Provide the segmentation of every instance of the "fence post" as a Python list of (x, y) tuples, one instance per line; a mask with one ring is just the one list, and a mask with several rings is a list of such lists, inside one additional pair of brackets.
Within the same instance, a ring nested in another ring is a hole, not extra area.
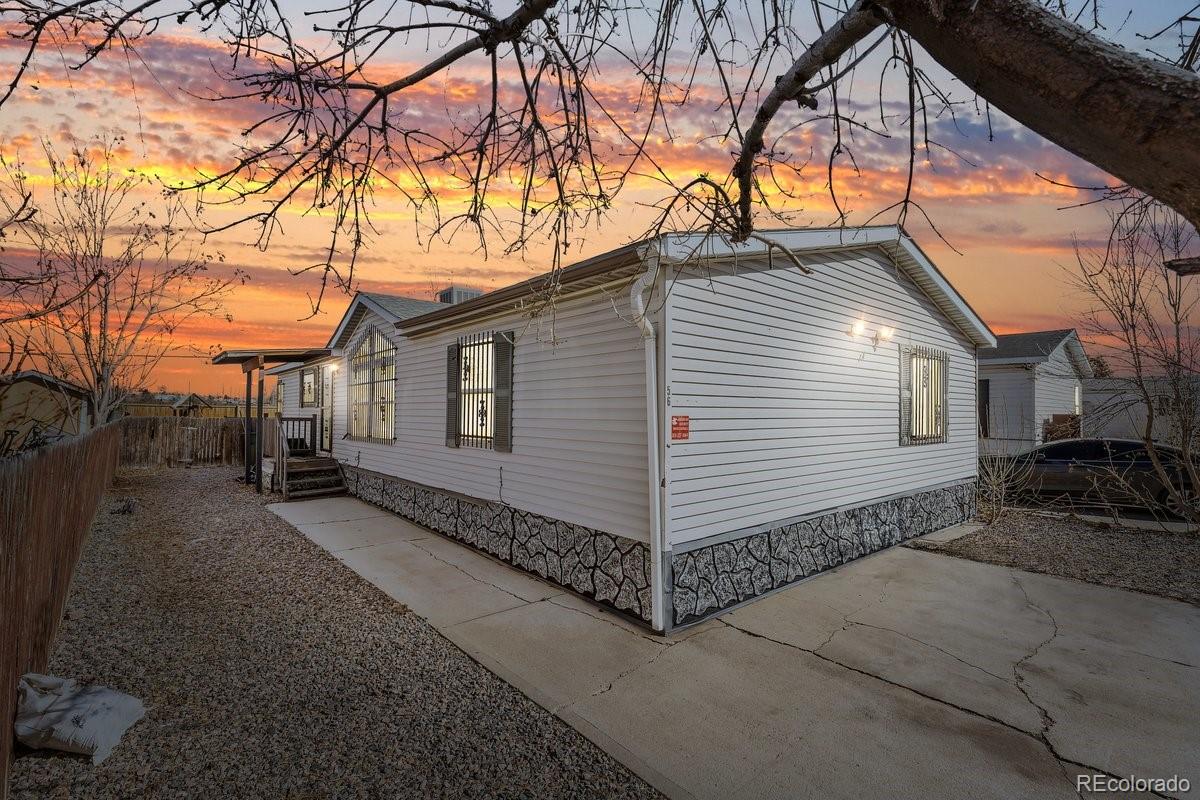
[(317, 454), (318, 432), (317, 426), (318, 414), (313, 414), (311, 418), (310, 429), (310, 450), (315, 458)]

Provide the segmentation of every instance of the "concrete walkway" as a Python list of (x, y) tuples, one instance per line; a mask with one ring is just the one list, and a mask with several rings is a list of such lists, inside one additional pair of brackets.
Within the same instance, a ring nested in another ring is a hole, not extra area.
[(664, 640), (568, 593), (353, 498), (271, 505), (271, 509), (387, 594), (408, 605), (463, 650), (584, 734), (669, 796), (705, 798), (1077, 797), (1075, 775), (1083, 773), (1187, 778), (1200, 785), (1200, 608), (1184, 603), (902, 548), (863, 558)]

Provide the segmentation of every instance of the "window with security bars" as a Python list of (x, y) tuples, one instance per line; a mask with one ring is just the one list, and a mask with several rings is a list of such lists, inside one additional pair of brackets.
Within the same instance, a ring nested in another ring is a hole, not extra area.
[(349, 423), (348, 436), (353, 439), (384, 441), (394, 441), (395, 411), (396, 350), (394, 344), (376, 328), (371, 327), (350, 356), (349, 395)]
[(301, 408), (319, 406), (319, 402), (318, 395), (319, 391), (318, 368), (306, 368), (301, 370), (300, 377), (300, 402), (299, 404)]
[(513, 387), (515, 340), (513, 331), (500, 332), (482, 332), (462, 337), (447, 347), (447, 390), (445, 440), (448, 447), (464, 446), (486, 448), (505, 453), (513, 451)]
[(900, 349), (901, 369), (901, 422), (900, 445), (916, 445), (942, 443), (947, 441), (948, 426), (947, 407), (947, 390), (949, 355), (944, 352), (922, 347), (906, 347)]
[(495, 410), (495, 347), (493, 333), (487, 332), (462, 337), (459, 341), (458, 446), (492, 448)]

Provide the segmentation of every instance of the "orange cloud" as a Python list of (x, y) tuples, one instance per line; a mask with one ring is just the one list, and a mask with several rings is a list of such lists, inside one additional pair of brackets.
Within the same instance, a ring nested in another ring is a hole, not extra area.
[[(907, 223), (977, 308), (998, 328), (1059, 327), (1069, 322), (1072, 307), (1054, 278), (1071, 258), (1071, 230), (1080, 230), (1090, 242), (1100, 237), (1104, 223), (1097, 213), (1057, 214), (1056, 209), (1082, 200), (1079, 192), (1037, 178), (1035, 170), (1064, 183), (1096, 183), (1105, 177), (1030, 133), (996, 119), (992, 140), (969, 118), (952, 126), (935, 123), (933, 138), (951, 142), (966, 161), (935, 150), (917, 160), (916, 196), (944, 234), (965, 256), (943, 247), (914, 212)], [(0, 121), (5, 153), (19, 150), (31, 163), (34, 179), (44, 181), (44, 166), (36, 162), (38, 136), (88, 135), (117, 125), (127, 135), (121, 163), (174, 184), (226, 166), (244, 131), (263, 116), (265, 106), (254, 97), (217, 103), (198, 98), (236, 90), (222, 74), (227, 54), (222, 44), (198, 37), (159, 34), (145, 41), (140, 53), (150, 72), (118, 58), (102, 58), (81, 72), (68, 72), (48, 61), (38, 67)], [(201, 348), (322, 344), (349, 298), (335, 291), (325, 297), (322, 315), (306, 320), (321, 275), (288, 273), (322, 261), (328, 220), (296, 208), (281, 220), (283, 229), (265, 253), (249, 248), (254, 232), (244, 228), (212, 237), (206, 245), (245, 267), (252, 279), (228, 301), (233, 321), (192, 320), (177, 333), (180, 342)], [(417, 226), (403, 194), (416, 188), (411, 176), (400, 168), (387, 173), (398, 186), (376, 186), (374, 219), (378, 227), (361, 258), (355, 278), (361, 288), (425, 297), (451, 280), (489, 290), (538, 274), (550, 264), (547, 249), (535, 247), (523, 256), (492, 253), (487, 260), (471, 238), (429, 241), (427, 226)], [(585, 257), (641, 234), (647, 215), (643, 203), (658, 201), (669, 191), (654, 174), (651, 159), (678, 185), (702, 173), (721, 179), (729, 172), (734, 144), (720, 139), (722, 94), (718, 88), (700, 83), (687, 95), (668, 95), (671, 130), (656, 129), (637, 174), (630, 178), (617, 205), (592, 229), (581, 231), (569, 258)], [(489, 78), (482, 64), (463, 64), (404, 93), (393, 109), (399, 120), (443, 137), (473, 120), (489, 99)], [(834, 186), (857, 222), (901, 197), (907, 182), (905, 140), (860, 137), (851, 141), (858, 169), (842, 158), (833, 169)], [(826, 222), (835, 214), (822, 156), (831, 141), (829, 130), (811, 125), (795, 130), (771, 146), (814, 159), (799, 175), (778, 172), (781, 187), (796, 198), (789, 207), (803, 209), (805, 221)], [(609, 115), (631, 131), (639, 131), (648, 110), (638, 82), (609, 77), (591, 87)], [(205, 388), (236, 378), (177, 359), (155, 373), (174, 388)], [(593, 117), (595, 144), (607, 168), (617, 170), (629, 164), (631, 146), (598, 114)], [(433, 171), (443, 215), (455, 214), (470, 197), (454, 173)], [(497, 180), (490, 199), (502, 224), (512, 219), (510, 208), (520, 200), (519, 184)], [(254, 201), (237, 207), (208, 210), (205, 220), (211, 225), (262, 207)], [(379, 75), (399, 74), (414, 65), (398, 61), (376, 66)], [(789, 108), (773, 128), (779, 132), (798, 122), (800, 112)], [(19, 44), (0, 39), (0, 61), (13, 58)], [(507, 75), (501, 91), (511, 97), (519, 86)]]

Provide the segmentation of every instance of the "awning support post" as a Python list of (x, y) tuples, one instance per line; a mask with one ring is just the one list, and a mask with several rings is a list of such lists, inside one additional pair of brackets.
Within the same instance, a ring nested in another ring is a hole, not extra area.
[(264, 409), (264, 370), (261, 365), (258, 370), (257, 428), (256, 438), (256, 490), (258, 494), (263, 494), (263, 467)]
[(246, 372), (245, 404), (244, 447), (244, 484), (248, 485), (250, 481), (250, 475), (252, 460), (250, 445), (251, 417), (252, 387), (252, 373)]

